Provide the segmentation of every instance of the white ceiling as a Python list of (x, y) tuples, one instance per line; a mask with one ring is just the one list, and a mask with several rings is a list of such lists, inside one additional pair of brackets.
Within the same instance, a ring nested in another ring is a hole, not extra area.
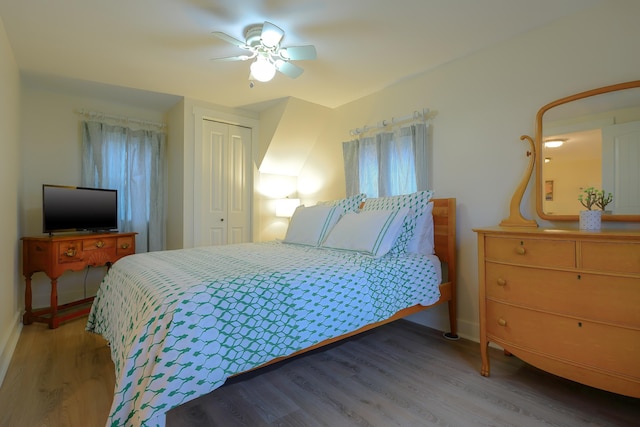
[[(225, 106), (259, 110), (268, 101), (291, 96), (324, 106), (334, 108), (377, 91), (401, 80), (436, 67), (608, 0), (227, 0), (0, 0), (0, 14), (19, 67), (29, 81), (50, 81), (87, 91), (96, 90), (109, 93), (111, 85), (197, 99)], [(211, 31), (221, 31), (242, 40), (245, 26), (266, 21), (279, 25), (286, 32), (283, 45), (316, 45), (318, 60), (296, 62), (306, 70), (298, 79), (291, 79), (279, 73), (270, 83), (257, 83), (253, 90), (248, 86), (248, 62), (213, 62), (210, 58), (243, 54), (241, 50), (211, 35)], [(140, 98), (145, 93), (132, 91)]]

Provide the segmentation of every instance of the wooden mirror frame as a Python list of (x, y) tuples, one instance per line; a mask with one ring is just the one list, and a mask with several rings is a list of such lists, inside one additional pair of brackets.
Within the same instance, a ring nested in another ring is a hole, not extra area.
[[(536, 118), (535, 150), (536, 176), (536, 210), (539, 217), (546, 220), (553, 221), (579, 221), (579, 215), (554, 215), (546, 214), (543, 209), (544, 191), (542, 180), (542, 174), (543, 154), (542, 150), (543, 138), (543, 115), (552, 108), (574, 101), (598, 95), (627, 89), (640, 88), (640, 80), (627, 82), (603, 87), (583, 92), (556, 100), (542, 107), (538, 112)], [(602, 215), (602, 221), (633, 222), (640, 222), (640, 215), (612, 215)]]

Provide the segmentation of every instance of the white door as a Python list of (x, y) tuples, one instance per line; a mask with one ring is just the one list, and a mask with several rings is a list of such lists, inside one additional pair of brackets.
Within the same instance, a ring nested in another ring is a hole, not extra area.
[(219, 122), (203, 120), (202, 148), (196, 155), (196, 162), (201, 161), (201, 173), (195, 176), (201, 181), (196, 188), (200, 188), (199, 194), (195, 194), (195, 209), (200, 212), (200, 219), (196, 219), (194, 241), (195, 246), (216, 245), (249, 242), (251, 238), (251, 202), (252, 198), (251, 161), (251, 129)]
[(614, 197), (611, 205), (607, 206), (607, 211), (611, 207), (614, 214), (638, 214), (640, 210), (640, 122), (630, 122), (621, 124), (609, 126), (602, 129), (602, 183), (604, 191), (613, 193)]

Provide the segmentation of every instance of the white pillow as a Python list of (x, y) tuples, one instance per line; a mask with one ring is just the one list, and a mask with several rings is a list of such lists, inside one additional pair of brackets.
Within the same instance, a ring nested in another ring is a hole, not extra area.
[(342, 208), (337, 206), (318, 206), (306, 207), (304, 205), (297, 207), (290, 221), (284, 241), (284, 242), (289, 243), (317, 246), (321, 244), (324, 239), (343, 214)]
[(404, 220), (410, 209), (406, 207), (398, 210), (383, 210), (355, 213), (351, 212), (346, 214), (340, 219), (322, 245), (324, 247), (357, 251), (378, 257), (385, 255), (393, 246), (401, 231)]
[(416, 228), (412, 238), (407, 245), (407, 252), (412, 253), (416, 253), (428, 255), (434, 254), (434, 234), (433, 211), (433, 201), (429, 202), (424, 210), (424, 214), (416, 219)]

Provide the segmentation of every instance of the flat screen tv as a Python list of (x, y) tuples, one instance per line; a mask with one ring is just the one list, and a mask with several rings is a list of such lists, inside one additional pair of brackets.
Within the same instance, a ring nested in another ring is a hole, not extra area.
[(118, 228), (118, 215), (117, 190), (82, 187), (64, 186), (43, 184), (43, 232), (51, 234), (55, 232), (70, 231), (110, 231)]

